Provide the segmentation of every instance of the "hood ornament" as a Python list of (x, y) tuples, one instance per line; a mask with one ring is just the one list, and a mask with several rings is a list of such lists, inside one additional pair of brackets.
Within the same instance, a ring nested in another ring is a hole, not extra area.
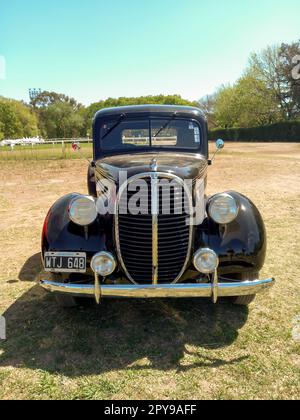
[(153, 158), (150, 163), (150, 166), (151, 170), (156, 171), (157, 171), (158, 167), (157, 159), (155, 158)]

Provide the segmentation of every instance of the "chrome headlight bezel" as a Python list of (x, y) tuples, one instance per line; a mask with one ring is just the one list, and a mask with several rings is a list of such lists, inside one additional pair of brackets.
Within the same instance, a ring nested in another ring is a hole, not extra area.
[(209, 216), (213, 219), (215, 223), (222, 225), (226, 225), (232, 223), (237, 217), (239, 213), (240, 208), (238, 203), (236, 199), (232, 195), (228, 193), (221, 193), (223, 194), (218, 194), (211, 198), (209, 202), (208, 211)]
[[(69, 216), (71, 221), (77, 225), (82, 226), (88, 226), (95, 222), (98, 216), (98, 214), (95, 201), (93, 197), (83, 195), (79, 195), (72, 200), (69, 207)], [(88, 210), (86, 214), (80, 214), (80, 205), (82, 206), (81, 210)]]
[[(90, 264), (92, 269), (94, 273), (103, 277), (106, 277), (110, 275), (116, 270), (117, 264), (115, 257), (110, 253), (105, 251), (95, 254), (93, 257)], [(98, 260), (102, 258), (104, 261), (106, 258), (106, 262), (102, 261), (102, 267)], [(106, 265), (108, 261), (111, 265), (111, 267), (105, 267), (105, 263)]]
[[(207, 248), (203, 248), (201, 249), (200, 249), (194, 254), (193, 263), (196, 270), (203, 274), (211, 274), (215, 272), (219, 265), (219, 258), (215, 252), (211, 249)], [(208, 255), (210, 259), (211, 257), (211, 263), (209, 268), (209, 266), (205, 266), (205, 262), (204, 260)]]

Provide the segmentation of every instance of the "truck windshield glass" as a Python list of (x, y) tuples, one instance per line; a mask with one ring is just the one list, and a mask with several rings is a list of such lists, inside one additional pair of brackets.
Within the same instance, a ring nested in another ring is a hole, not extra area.
[(201, 142), (201, 133), (199, 125), (193, 121), (177, 119), (156, 119), (152, 120), (126, 120), (120, 121), (116, 120), (102, 126), (100, 135), (101, 143), (101, 149), (105, 151), (119, 151), (142, 148), (172, 148), (198, 150)]

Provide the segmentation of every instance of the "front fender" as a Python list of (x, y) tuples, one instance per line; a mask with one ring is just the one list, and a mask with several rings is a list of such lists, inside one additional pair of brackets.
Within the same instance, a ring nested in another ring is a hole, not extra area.
[(71, 201), (80, 194), (68, 194), (60, 199), (51, 207), (45, 220), (42, 235), (42, 252), (43, 254), (48, 251), (53, 252), (86, 252), (89, 257), (96, 253), (107, 249), (109, 241), (109, 236), (106, 229), (105, 223), (99, 218), (86, 230), (83, 226), (78, 226), (71, 221), (69, 217), (68, 211)]
[[(267, 236), (264, 222), (260, 213), (256, 206), (246, 197), (236, 192), (230, 191), (229, 194), (233, 196), (239, 204), (240, 210), (237, 219), (233, 222), (227, 225), (218, 225), (208, 216), (203, 225), (197, 229), (196, 240), (196, 245), (197, 249), (201, 247), (208, 247), (214, 250), (220, 258), (220, 274), (241, 273), (250, 271), (259, 272), (262, 268), (265, 262), (267, 246)], [(208, 201), (208, 207), (212, 198), (212, 196)]]

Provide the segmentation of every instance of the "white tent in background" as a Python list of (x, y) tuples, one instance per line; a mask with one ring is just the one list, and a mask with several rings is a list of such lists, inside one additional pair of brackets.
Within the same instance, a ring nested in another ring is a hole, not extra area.
[(45, 143), (44, 139), (42, 139), (38, 137), (35, 137), (33, 138), (12, 139), (7, 139), (0, 142), (0, 146), (15, 146), (19, 145), (26, 146), (36, 145)]

